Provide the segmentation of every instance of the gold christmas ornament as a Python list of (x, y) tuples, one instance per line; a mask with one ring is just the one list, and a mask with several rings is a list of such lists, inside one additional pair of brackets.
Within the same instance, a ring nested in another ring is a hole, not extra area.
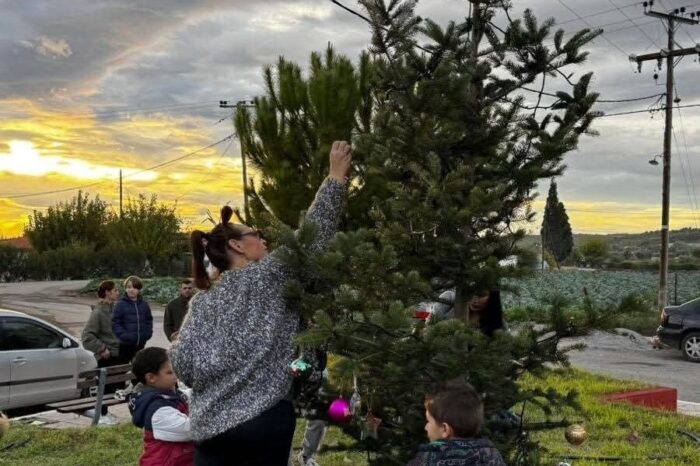
[(587, 432), (584, 426), (577, 424), (573, 424), (566, 428), (565, 433), (565, 438), (571, 445), (578, 446), (585, 442), (587, 438)]
[(5, 414), (0, 413), (0, 439), (9, 431), (10, 425), (9, 419), (4, 415)]

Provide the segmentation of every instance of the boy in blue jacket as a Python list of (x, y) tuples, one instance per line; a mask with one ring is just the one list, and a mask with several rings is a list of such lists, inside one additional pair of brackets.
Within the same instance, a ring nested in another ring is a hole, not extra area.
[(153, 319), (150, 307), (146, 301), (141, 298), (140, 294), (143, 287), (143, 281), (138, 276), (130, 276), (124, 281), (125, 294), (117, 303), (112, 316), (112, 331), (119, 341), (119, 355), (124, 363), (130, 363), (137, 351), (144, 348), (147, 341), (151, 338), (153, 331)]
[(483, 403), (473, 387), (466, 385), (462, 387), (448, 389), (427, 397), (425, 404), (426, 425), (425, 430), (431, 443), (421, 445), (415, 458), (409, 462), (406, 466), (438, 466), (442, 465), (461, 466), (505, 466), (503, 459), (493, 443), (487, 439), (478, 437), (478, 432), (484, 420)]

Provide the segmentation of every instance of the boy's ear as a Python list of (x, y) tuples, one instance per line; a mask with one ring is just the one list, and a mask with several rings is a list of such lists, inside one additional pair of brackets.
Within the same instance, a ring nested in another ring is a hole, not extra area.
[(440, 427), (441, 427), (441, 434), (443, 439), (449, 439), (454, 438), (454, 431), (452, 427), (447, 423), (443, 422)]

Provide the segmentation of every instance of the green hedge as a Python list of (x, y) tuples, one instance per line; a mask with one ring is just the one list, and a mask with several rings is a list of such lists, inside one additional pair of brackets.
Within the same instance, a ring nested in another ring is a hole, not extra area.
[(185, 275), (189, 273), (189, 256), (184, 253), (177, 257), (156, 258), (150, 261), (150, 270), (145, 270), (146, 256), (140, 251), (111, 245), (96, 252), (86, 245), (71, 245), (39, 253), (32, 250), (23, 250), (7, 246), (0, 246), (0, 281), (4, 282), (30, 280), (51, 280), (84, 279), (108, 276), (148, 275), (152, 274), (165, 275)]

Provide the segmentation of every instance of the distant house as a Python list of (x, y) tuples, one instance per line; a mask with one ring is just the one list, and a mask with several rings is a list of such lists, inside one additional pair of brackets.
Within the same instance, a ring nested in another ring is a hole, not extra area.
[(0, 239), (0, 246), (3, 245), (10, 246), (19, 249), (28, 250), (33, 249), (29, 240), (25, 235), (21, 237), (5, 239)]

